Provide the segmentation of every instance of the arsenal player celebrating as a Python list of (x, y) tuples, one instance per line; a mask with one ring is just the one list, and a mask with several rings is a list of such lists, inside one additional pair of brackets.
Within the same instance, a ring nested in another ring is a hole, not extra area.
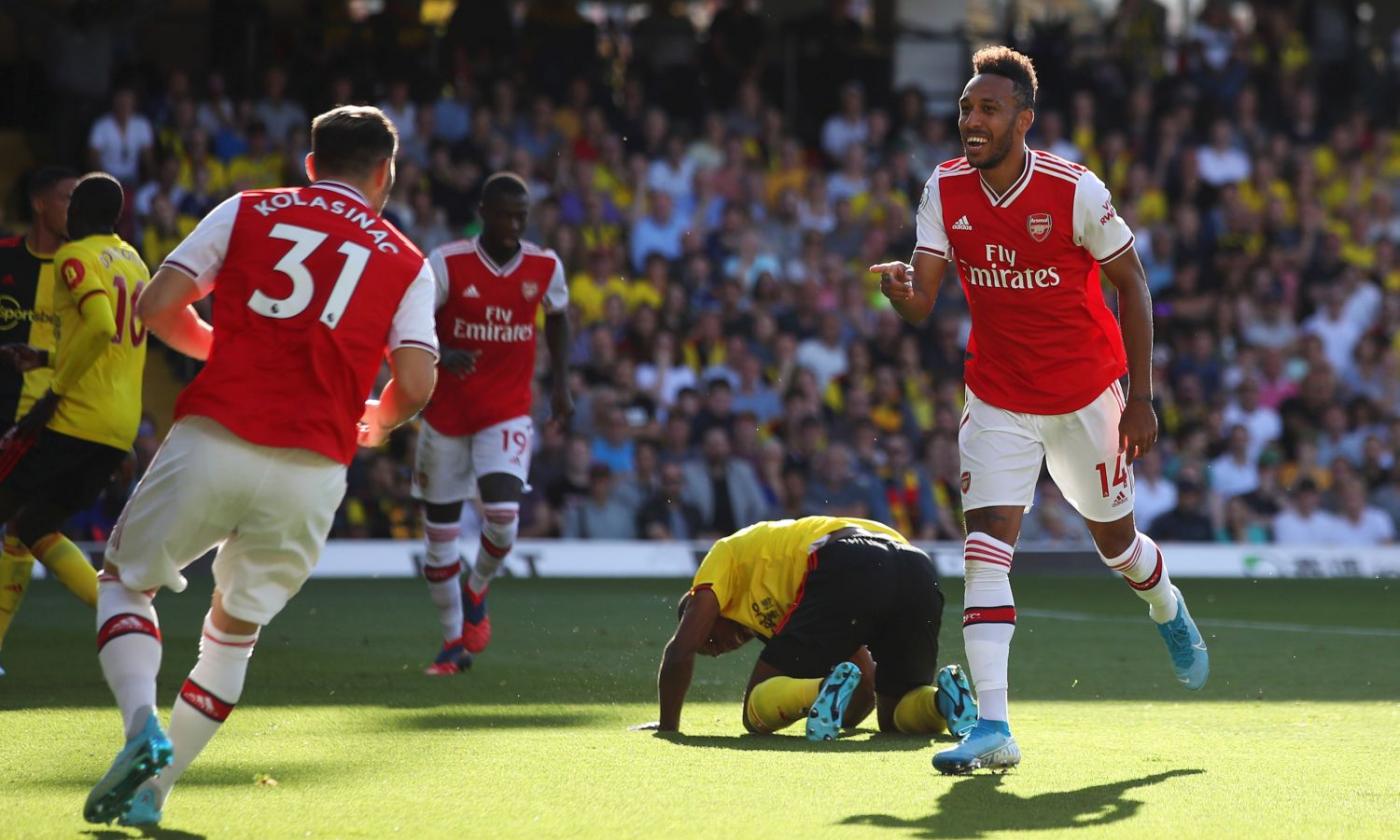
[[(489, 582), (511, 550), (518, 530), (519, 507), (529, 470), (534, 431), (530, 414), (536, 357), (536, 322), (541, 306), (545, 312), (545, 334), (552, 365), (552, 422), (565, 423), (574, 411), (567, 383), (568, 293), (562, 262), (554, 252), (521, 239), (528, 218), (529, 198), (525, 182), (513, 173), (496, 173), (485, 182), (479, 211), (483, 226), (478, 238), (448, 244), (429, 254), (436, 285), (437, 329), (442, 348), (442, 375), (422, 420), (413, 493), (424, 502), (427, 557), (423, 570), (445, 639), (435, 661), (425, 672), (433, 676), (460, 672), (490, 642), (491, 626), (484, 602)], [(477, 559), (463, 587), (457, 584), (463, 564), (457, 547), (464, 500), (480, 496), (484, 518)]]
[[(89, 821), (148, 826), (159, 822), (171, 787), (226, 720), (240, 697), (260, 628), (275, 617), (306, 581), (323, 547), (346, 486), (346, 467), (360, 445), (376, 445), (421, 408), (432, 393), (437, 361), (432, 276), (420, 251), (379, 215), (393, 187), (398, 133), (377, 108), (343, 106), (318, 116), (312, 123), (307, 187), (241, 192), (216, 207), (168, 257), (136, 304), (137, 316), (169, 346), (207, 364), (176, 401), (176, 422), (123, 511), (108, 546), (96, 604), (100, 666), (124, 716), (127, 742), (89, 797), (83, 813)], [(161, 633), (152, 598), (160, 586), (179, 592), (187, 586), (181, 569), (215, 547), (213, 603), (204, 620), (198, 660), (178, 693), (166, 738), (156, 715), (156, 680), (162, 657)], [(393, 375), (376, 401), (366, 401), (387, 353)], [(212, 330), (191, 305), (214, 291)]]
[[(974, 73), (961, 96), (959, 126), (966, 156), (940, 164), (928, 180), (917, 213), (918, 242), (911, 265), (899, 262), (874, 265), (870, 271), (883, 274), (882, 291), (905, 320), (919, 324), (930, 314), (949, 263), (956, 263), (972, 318), (965, 370), (967, 397), (959, 434), (963, 503), (966, 514), (964, 639), (970, 668), (977, 687), (981, 720), (957, 747), (935, 755), (934, 766), (945, 774), (1008, 768), (1021, 761), (1007, 714), (1008, 656), (1016, 615), (1008, 576), (1024, 510), (1030, 507), (1043, 461), (1065, 497), (1085, 519), (1103, 561), (1144, 600), (1169, 650), (1178, 680), (1191, 690), (1203, 687), (1208, 674), (1207, 650), (1179, 592), (1170, 582), (1160, 549), (1134, 526), (1132, 460), (1153, 447), (1158, 432), (1151, 391), (1152, 315), (1144, 271), (1132, 246), (1134, 236), (1115, 211), (1104, 183), (1086, 168), (1024, 145), (1034, 118), (1037, 79), (1030, 59), (1010, 48), (993, 45), (973, 56)], [(1121, 330), (1102, 295), (1100, 271), (1118, 291)], [(1126, 371), (1128, 391), (1119, 384)]]

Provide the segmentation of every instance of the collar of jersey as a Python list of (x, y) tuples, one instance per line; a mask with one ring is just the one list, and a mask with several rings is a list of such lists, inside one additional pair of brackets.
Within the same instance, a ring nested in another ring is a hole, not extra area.
[(326, 189), (344, 194), (354, 199), (368, 207), (369, 203), (366, 197), (356, 188), (343, 182), (328, 179), (326, 180), (318, 180), (309, 185), (312, 187)]
[(513, 257), (503, 266), (498, 266), (481, 244), (479, 237), (473, 237), (473, 249), (484, 266), (494, 274), (498, 276), (506, 276), (513, 272), (523, 259), (524, 251), (523, 245), (519, 248)]
[(1033, 156), (1034, 152), (1024, 145), (1023, 171), (1007, 190), (999, 196), (995, 192), (986, 181), (984, 175), (979, 171), (979, 182), (986, 197), (993, 207), (1008, 207), (1030, 182), (1034, 164)]

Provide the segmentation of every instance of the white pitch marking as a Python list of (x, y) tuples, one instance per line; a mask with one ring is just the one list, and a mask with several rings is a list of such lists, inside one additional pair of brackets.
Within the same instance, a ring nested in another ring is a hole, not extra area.
[[(1285, 632), (1383, 638), (1400, 638), (1400, 630), (1395, 629), (1271, 622), (1224, 619), (1202, 619), (1197, 618), (1198, 624), (1203, 630), (1218, 629), (1233, 629), (1272, 632)], [(1033, 618), (1082, 622), (1137, 624), (1145, 623), (1146, 619), (1076, 612), (1017, 608), (1018, 615)]]

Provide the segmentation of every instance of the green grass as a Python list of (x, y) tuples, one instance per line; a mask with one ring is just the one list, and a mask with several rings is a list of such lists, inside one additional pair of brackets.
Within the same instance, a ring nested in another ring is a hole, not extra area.
[[(627, 731), (627, 725), (655, 719), (653, 676), (659, 651), (673, 624), (678, 581), (501, 581), (494, 590), (495, 643), (472, 672), (433, 681), (418, 673), (435, 644), (436, 625), (419, 581), (315, 581), (262, 636), (239, 710), (178, 786), (158, 836), (171, 838), (386, 837), (582, 837), (833, 838), (988, 837), (1033, 831), (1081, 836), (1394, 836), (1400, 813), (1400, 581), (1186, 581), (1186, 590), (1212, 649), (1212, 683), (1197, 697), (1178, 688), (1140, 602), (1112, 580), (1019, 577), (1016, 588), (1023, 616), (1012, 653), (1013, 719), (1026, 762), (1012, 775), (946, 779), (931, 771), (931, 740), (861, 732), (832, 744), (810, 745), (799, 731), (765, 738), (740, 735), (739, 696), (756, 648), (699, 664), (680, 739)], [(126, 837), (135, 831), (87, 826), (79, 817), (83, 798), (120, 744), (120, 726), (93, 654), (92, 616), (49, 581), (36, 583), (6, 647), (0, 690), (0, 837)], [(160, 697), (167, 705), (193, 660), (208, 584), (158, 599), (167, 646)], [(955, 606), (949, 606), (943, 659), (962, 659)], [(1247, 622), (1320, 625), (1330, 632), (1295, 632)]]

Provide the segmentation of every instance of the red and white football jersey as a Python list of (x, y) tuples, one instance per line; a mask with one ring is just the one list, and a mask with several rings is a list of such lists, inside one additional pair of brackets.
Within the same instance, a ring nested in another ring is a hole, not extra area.
[(1103, 299), (1098, 266), (1128, 252), (1135, 237), (1116, 212), (1105, 184), (1086, 168), (1042, 151), (1027, 150), (1025, 170), (1004, 194), (996, 195), (964, 157), (940, 164), (928, 180), (917, 213), (917, 251), (954, 261), (968, 302), (972, 324), (965, 367), (966, 385), (983, 401), (1006, 410), (1042, 415), (1071, 413), (1090, 403), (1126, 371), (1126, 358), (1118, 321)]
[(436, 282), (437, 330), (442, 348), (478, 351), (474, 372), (464, 377), (441, 374), (432, 399), (422, 416), (437, 432), (452, 436), (470, 435), (495, 424), (530, 413), (537, 344), (535, 324), (540, 306), (548, 313), (561, 313), (568, 305), (568, 291), (562, 262), (553, 251), (522, 240), (517, 254), (503, 266), (497, 266), (475, 238), (448, 244), (432, 252), (428, 261)]
[(213, 302), (213, 344), (206, 365), (178, 398), (175, 414), (208, 416), (251, 444), (310, 450), (348, 464), (357, 447), (357, 425), (387, 350), (408, 346), (438, 353), (433, 320), (434, 281), (422, 255), (410, 241), (374, 211), (356, 189), (338, 182), (320, 181), (307, 187), (243, 192), (217, 206), (163, 263), (190, 276), (204, 294), (218, 289)]

